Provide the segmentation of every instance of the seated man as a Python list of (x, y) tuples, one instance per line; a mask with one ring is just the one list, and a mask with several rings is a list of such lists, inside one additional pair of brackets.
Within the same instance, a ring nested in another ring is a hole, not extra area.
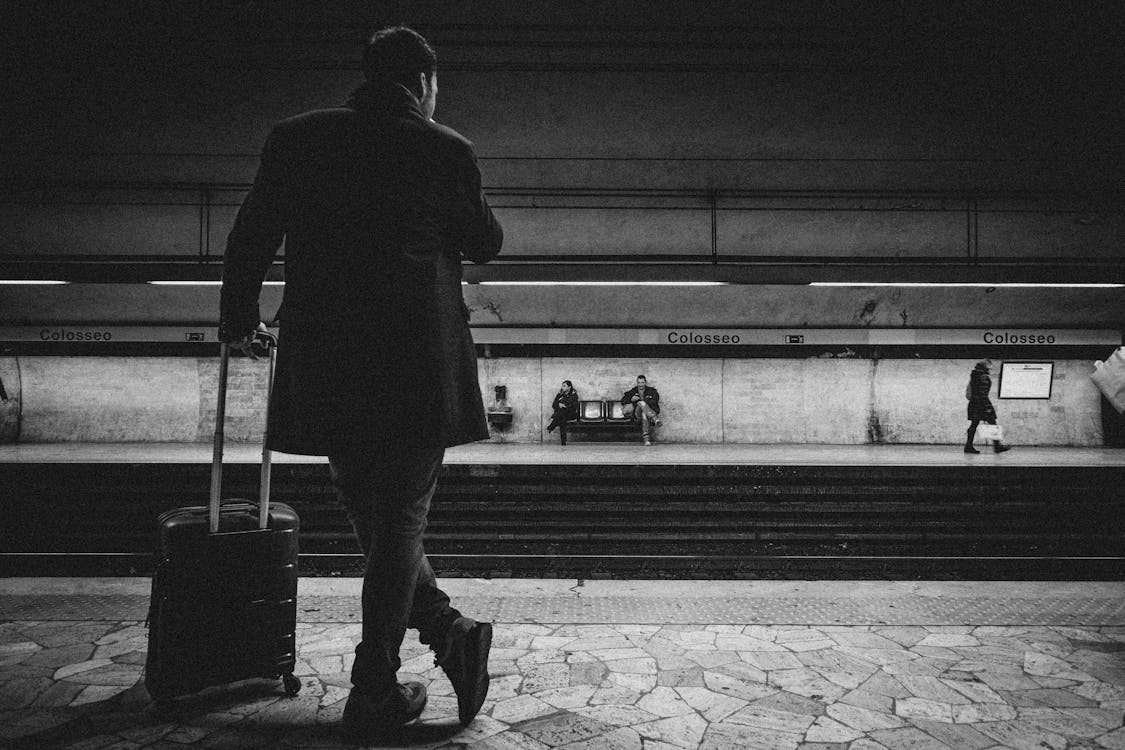
[(647, 386), (647, 381), (645, 375), (639, 375), (636, 380), (636, 385), (624, 393), (621, 401), (625, 414), (640, 422), (642, 426), (642, 434), (645, 445), (651, 445), (651, 426), (660, 425), (659, 414), (660, 410), (659, 399), (659, 394), (655, 388)]

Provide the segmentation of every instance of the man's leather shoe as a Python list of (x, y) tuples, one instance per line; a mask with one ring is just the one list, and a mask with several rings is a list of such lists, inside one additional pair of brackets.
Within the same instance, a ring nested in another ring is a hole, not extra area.
[(464, 726), (468, 726), (480, 710), (486, 698), (489, 686), (488, 659), (492, 638), (492, 624), (481, 623), (467, 617), (459, 617), (451, 625), (444, 649), (437, 662), (452, 683), (457, 697), (459, 722)]
[(427, 698), (425, 686), (415, 681), (395, 685), (387, 695), (377, 698), (355, 688), (351, 691), (343, 712), (343, 724), (345, 731), (353, 741), (364, 744), (379, 740), (417, 718), (422, 712), (426, 704)]
[(981, 452), (970, 445), (967, 444), (964, 448), (964, 453), (969, 454), (978, 454)]
[(1010, 450), (1010, 446), (997, 445), (994, 449), (995, 453), (1001, 453)]

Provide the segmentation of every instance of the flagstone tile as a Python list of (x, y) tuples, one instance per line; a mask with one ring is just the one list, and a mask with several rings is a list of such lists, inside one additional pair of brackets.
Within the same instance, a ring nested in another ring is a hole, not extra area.
[(849, 646), (855, 648), (890, 650), (901, 648), (901, 644), (877, 632), (869, 632), (861, 630), (850, 629), (831, 633), (827, 636), (841, 646)]
[(828, 638), (815, 639), (792, 641), (783, 643), (784, 647), (790, 651), (798, 653), (836, 647), (836, 643)]
[(1113, 685), (1098, 681), (1082, 683), (1069, 689), (1079, 695), (1102, 703), (1114, 701), (1125, 701), (1125, 686)]
[(806, 697), (783, 691), (779, 691), (755, 701), (753, 705), (812, 716), (819, 716), (825, 714), (826, 705), (823, 701)]
[(1101, 727), (1104, 731), (1121, 727), (1125, 720), (1125, 712), (1121, 709), (1083, 708), (1064, 708), (1059, 710), (1062, 714), (1073, 717), (1091, 726)]
[(593, 662), (573, 663), (569, 664), (569, 683), (571, 686), (580, 685), (597, 685), (601, 683), (608, 671), (607, 666), (598, 660)]
[(711, 625), (707, 625), (704, 629), (705, 630), (717, 633), (729, 633), (738, 634), (742, 632), (744, 626), (729, 624), (715, 624)]
[(767, 681), (767, 673), (748, 663), (741, 661), (737, 661), (714, 667), (712, 671), (724, 674), (748, 682), (755, 682), (765, 684)]
[(570, 668), (568, 664), (538, 664), (530, 666), (524, 673), (523, 679), (522, 692), (535, 693), (545, 689), (569, 686), (570, 674)]
[[(510, 725), (490, 717), (478, 715), (470, 726), (461, 731), (456, 738), (459, 743), (472, 744), (497, 735), (508, 730)], [(539, 721), (544, 721), (549, 719), (540, 719)]]
[(619, 649), (635, 649), (636, 645), (628, 637), (615, 633), (611, 636), (593, 637), (577, 637), (565, 646), (565, 650), (571, 652), (583, 651), (592, 652)]
[(1066, 738), (1060, 735), (1039, 729), (1027, 722), (1011, 721), (982, 723), (973, 727), (1002, 745), (1019, 750), (1064, 750), (1068, 744)]
[(829, 681), (813, 670), (807, 669), (777, 670), (769, 673), (768, 684), (776, 686), (790, 692), (812, 698), (835, 701), (848, 690)]
[(971, 633), (975, 626), (969, 625), (923, 625), (922, 627), (930, 633), (967, 634)]
[(881, 712), (893, 715), (893, 699), (888, 696), (878, 694), (862, 688), (857, 688), (841, 697), (840, 702), (846, 704)]
[(971, 701), (975, 703), (1000, 703), (1004, 702), (1003, 698), (988, 686), (979, 682), (959, 680), (943, 679), (942, 682), (947, 686), (963, 695)]
[(915, 659), (911, 661), (904, 661), (883, 665), (882, 669), (885, 673), (896, 676), (905, 675), (922, 675), (936, 677), (946, 671), (950, 666), (948, 662), (943, 662), (939, 665), (935, 665), (916, 655)]
[(961, 660), (961, 655), (951, 649), (944, 647), (934, 646), (916, 645), (909, 650), (923, 657), (943, 660), (951, 662), (956, 662)]
[(744, 725), (738, 725), (721, 722), (711, 724), (704, 735), (700, 750), (797, 750), (802, 740), (802, 735), (777, 732)]
[(642, 692), (617, 685), (601, 686), (596, 689), (588, 700), (588, 705), (601, 705), (605, 704), (622, 705), (628, 705), (635, 704), (642, 696)]
[(611, 673), (606, 676), (602, 684), (609, 686), (616, 686), (642, 693), (646, 693), (658, 686), (658, 677), (654, 674)]
[(970, 699), (960, 692), (952, 688), (939, 678), (930, 676), (905, 674), (897, 677), (898, 681), (914, 696), (940, 702), (952, 704), (962, 704), (969, 703)]
[(598, 649), (588, 651), (591, 655), (605, 662), (629, 659), (634, 659), (651, 658), (649, 654), (643, 649), (636, 647), (628, 647), (630, 648), (607, 649)]
[(923, 719), (953, 723), (952, 707), (950, 704), (923, 698), (911, 697), (913, 698), (896, 699), (895, 704), (895, 714), (903, 718), (912, 719)]
[(850, 655), (875, 665), (884, 667), (888, 665), (918, 660), (921, 656), (904, 649), (870, 649), (847, 646), (842, 646), (835, 649), (842, 653)]
[(700, 666), (688, 669), (661, 670), (658, 675), (657, 684), (662, 686), (675, 687), (701, 687), (704, 685), (703, 676), (703, 670)]
[(1125, 750), (1125, 727), (1105, 734), (1097, 738), (1096, 742), (1101, 747), (1111, 750)]
[(591, 739), (559, 746), (558, 750), (643, 750), (646, 746), (640, 735), (633, 728), (623, 727)]
[(717, 633), (704, 629), (692, 629), (680, 632), (680, 638), (681, 642), (686, 643), (716, 644)]
[(880, 627), (873, 630), (873, 632), (894, 642), (899, 645), (909, 647), (915, 645), (930, 633), (923, 628), (918, 626), (893, 626), (891, 627)]
[(77, 706), (104, 701), (128, 689), (128, 685), (87, 685), (71, 702), (70, 706)]
[(779, 632), (776, 627), (760, 625), (748, 625), (742, 628), (742, 633), (758, 639), (772, 642), (775, 641)]
[(60, 680), (66, 679), (78, 674), (110, 665), (114, 663), (111, 659), (100, 659), (96, 660), (92, 660), (70, 663), (60, 667), (54, 672), (53, 679)]
[(971, 647), (980, 645), (979, 641), (973, 636), (967, 633), (972, 631), (967, 631), (963, 634), (957, 633), (931, 633), (921, 640), (917, 645), (922, 646), (955, 647)]
[[(489, 715), (498, 720), (510, 724), (514, 724), (558, 712), (557, 708), (532, 695), (524, 694), (495, 703)], [(456, 703), (454, 699), (453, 712), (456, 715)]]
[(708, 727), (708, 723), (700, 716), (693, 711), (691, 713), (672, 717), (637, 725), (633, 727), (643, 738), (656, 740), (680, 747), (693, 749), (699, 746)]
[(979, 703), (981, 704), (959, 705), (953, 706), (953, 723), (963, 724), (1011, 720), (1018, 718), (1017, 709), (1009, 705), (998, 703)]
[(18, 655), (25, 656), (44, 649), (35, 641), (24, 641), (12, 641), (5, 643), (0, 643), (0, 657)]
[(879, 695), (884, 695), (893, 698), (903, 698), (910, 697), (911, 693), (907, 690), (899, 680), (892, 676), (878, 671), (860, 686), (863, 689)]
[(837, 649), (829, 648), (796, 654), (796, 658), (806, 667), (813, 667), (831, 671), (861, 673), (865, 675), (865, 679), (879, 669), (878, 665), (850, 654), (842, 652)]
[(556, 649), (540, 649), (530, 651), (516, 660), (516, 664), (521, 668), (526, 668), (535, 664), (558, 663), (564, 663), (569, 654), (565, 651)]
[(870, 674), (866, 673), (861, 673), (830, 671), (819, 668), (814, 669), (826, 679), (834, 684), (849, 690), (856, 688), (864, 682)]
[(685, 657), (692, 662), (705, 669), (709, 669), (730, 663), (740, 661), (740, 657), (736, 652), (728, 651), (719, 651), (712, 650), (708, 651), (685, 652)]
[(60, 681), (53, 684), (38, 695), (30, 706), (36, 709), (65, 707), (70, 705), (86, 686), (74, 683)]
[(613, 705), (604, 705), (600, 706), (588, 706), (575, 709), (574, 712), (614, 726), (629, 726), (653, 721), (662, 718), (661, 716), (634, 705), (617, 706)]
[(675, 688), (677, 693), (684, 701), (703, 716), (709, 722), (723, 721), (734, 712), (749, 704), (745, 700), (731, 696), (717, 693), (704, 687), (685, 686)]
[(1072, 664), (1059, 658), (1041, 653), (1029, 652), (1025, 654), (1023, 668), (1024, 672), (1030, 675), (1044, 677), (1053, 677), (1081, 682), (1094, 680), (1092, 676), (1075, 669)]
[(532, 637), (530, 644), (530, 648), (534, 650), (544, 649), (549, 650), (560, 650), (577, 639), (576, 636), (537, 635)]
[(661, 625), (629, 624), (614, 624), (611, 629), (621, 634), (628, 636), (636, 636), (646, 638), (652, 637), (661, 630)]
[(517, 731), (511, 730), (474, 742), (471, 746), (466, 743), (461, 742), (459, 737), (456, 747), (470, 747), (474, 750), (548, 750), (549, 746), (531, 738)]
[(1079, 684), (1077, 681), (1064, 679), (1054, 678), (1034, 677), (1032, 678), (1040, 687), (1047, 688), (1067, 688), (1075, 686)]
[(535, 693), (535, 697), (559, 709), (573, 709), (586, 706), (598, 688), (592, 685), (582, 685), (560, 688), (549, 689)]
[(982, 750), (992, 747), (996, 744), (994, 740), (980, 733), (973, 726), (931, 721), (923, 719), (916, 719), (912, 723), (931, 737), (943, 743), (954, 750)]
[(850, 750), (889, 750), (885, 746), (869, 738), (860, 738), (848, 746)]
[(1017, 716), (1009, 717), (1045, 730), (1069, 737), (1094, 738), (1106, 733), (1106, 728), (1052, 708), (1020, 708)]
[(904, 722), (890, 712), (883, 712), (838, 702), (828, 706), (826, 712), (828, 716), (845, 725), (861, 732), (867, 732), (878, 729), (888, 729), (903, 726)]
[[(489, 689), (489, 699), (498, 700), (513, 697), (520, 693), (523, 686), (523, 676), (519, 674), (513, 674), (499, 677), (491, 677)], [(452, 690), (451, 684), (449, 689)]]
[(670, 717), (693, 713), (694, 709), (680, 697), (674, 689), (666, 687), (656, 687), (651, 692), (640, 699), (636, 704), (640, 708), (650, 712), (660, 717)]
[(877, 730), (871, 733), (870, 738), (890, 750), (950, 750), (950, 746), (928, 734), (916, 727), (904, 727), (895, 729)]
[(107, 634), (120, 628), (120, 623), (105, 621), (92, 621), (74, 622), (66, 621), (64, 622), (30, 622), (21, 624), (21, 631), (25, 636), (25, 640), (33, 641), (45, 648), (55, 648), (80, 643), (93, 643)]
[(757, 704), (750, 704), (726, 717), (725, 722), (735, 724), (741, 724), (778, 732), (794, 734), (803, 734), (811, 727), (818, 717), (808, 714), (791, 712)]
[(858, 731), (826, 716), (821, 716), (816, 719), (814, 723), (805, 734), (805, 741), (810, 742), (839, 743), (845, 743), (853, 741), (863, 736), (863, 732)]
[(710, 671), (703, 671), (704, 683), (707, 688), (715, 692), (749, 701), (753, 701), (775, 693), (777, 689), (766, 684), (754, 683), (749, 683), (721, 673)]
[(743, 634), (719, 634), (714, 641), (715, 647), (719, 650), (735, 651), (786, 652), (786, 648), (771, 641), (757, 638)]
[(804, 665), (798, 656), (786, 650), (782, 649), (777, 651), (739, 651), (738, 654), (743, 661), (761, 670), (790, 669), (800, 668)]
[(1096, 702), (1065, 689), (1033, 689), (1031, 690), (998, 691), (1008, 704), (1019, 707), (1096, 707)]

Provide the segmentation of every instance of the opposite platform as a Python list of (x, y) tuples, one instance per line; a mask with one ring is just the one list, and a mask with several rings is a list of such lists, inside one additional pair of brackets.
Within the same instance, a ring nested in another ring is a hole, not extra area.
[[(1125, 448), (1017, 447), (1000, 455), (983, 449), (979, 455), (964, 454), (959, 445), (863, 445), (657, 444), (649, 447), (637, 443), (533, 444), (480, 442), (448, 449), (444, 458), (447, 465), (690, 465), (864, 466), (996, 466), (1125, 468)], [(0, 445), (0, 463), (210, 463), (212, 449), (210, 443), (23, 443)], [(258, 463), (261, 457), (261, 445), (229, 442), (223, 451), (226, 463)], [(326, 458), (273, 453), (273, 461), (280, 464), (326, 463)]]

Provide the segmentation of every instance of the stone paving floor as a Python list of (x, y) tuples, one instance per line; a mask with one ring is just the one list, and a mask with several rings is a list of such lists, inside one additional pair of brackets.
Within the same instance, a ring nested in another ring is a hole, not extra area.
[[(1027, 748), (1125, 748), (1125, 623), (976, 625), (961, 614), (911, 624), (799, 622), (803, 609), (795, 605), (789, 623), (751, 624), (736, 622), (661, 623), (649, 612), (637, 611), (637, 622), (497, 622), (490, 667), (493, 676), (488, 703), (468, 729), (459, 726), (451, 687), (426, 650), (408, 633), (400, 677), (428, 683), (430, 698), (423, 716), (390, 745), (482, 750), (726, 748), (892, 750)], [(50, 619), (11, 619), (0, 604), (0, 746), (39, 748), (349, 748), (339, 729), (358, 626), (353, 622), (299, 622), (298, 631), (300, 695), (288, 698), (274, 681), (251, 681), (204, 692), (179, 702), (171, 714), (158, 714), (140, 684), (148, 632), (137, 619)], [(957, 599), (956, 584), (913, 584), (895, 595)], [(1057, 598), (1083, 594), (1083, 584), (1068, 583), (1062, 594), (1047, 584), (1025, 584), (1021, 596)], [(766, 595), (746, 582), (715, 585), (716, 596), (726, 600)], [(824, 588), (785, 583), (795, 603), (801, 593), (821, 611)], [(634, 599), (644, 590), (666, 599), (668, 583), (622, 583)], [(1102, 598), (1125, 592), (1118, 584), (1091, 584)], [(979, 596), (998, 595), (1005, 592), (980, 583), (972, 590)], [(714, 582), (697, 582), (702, 592)]]

